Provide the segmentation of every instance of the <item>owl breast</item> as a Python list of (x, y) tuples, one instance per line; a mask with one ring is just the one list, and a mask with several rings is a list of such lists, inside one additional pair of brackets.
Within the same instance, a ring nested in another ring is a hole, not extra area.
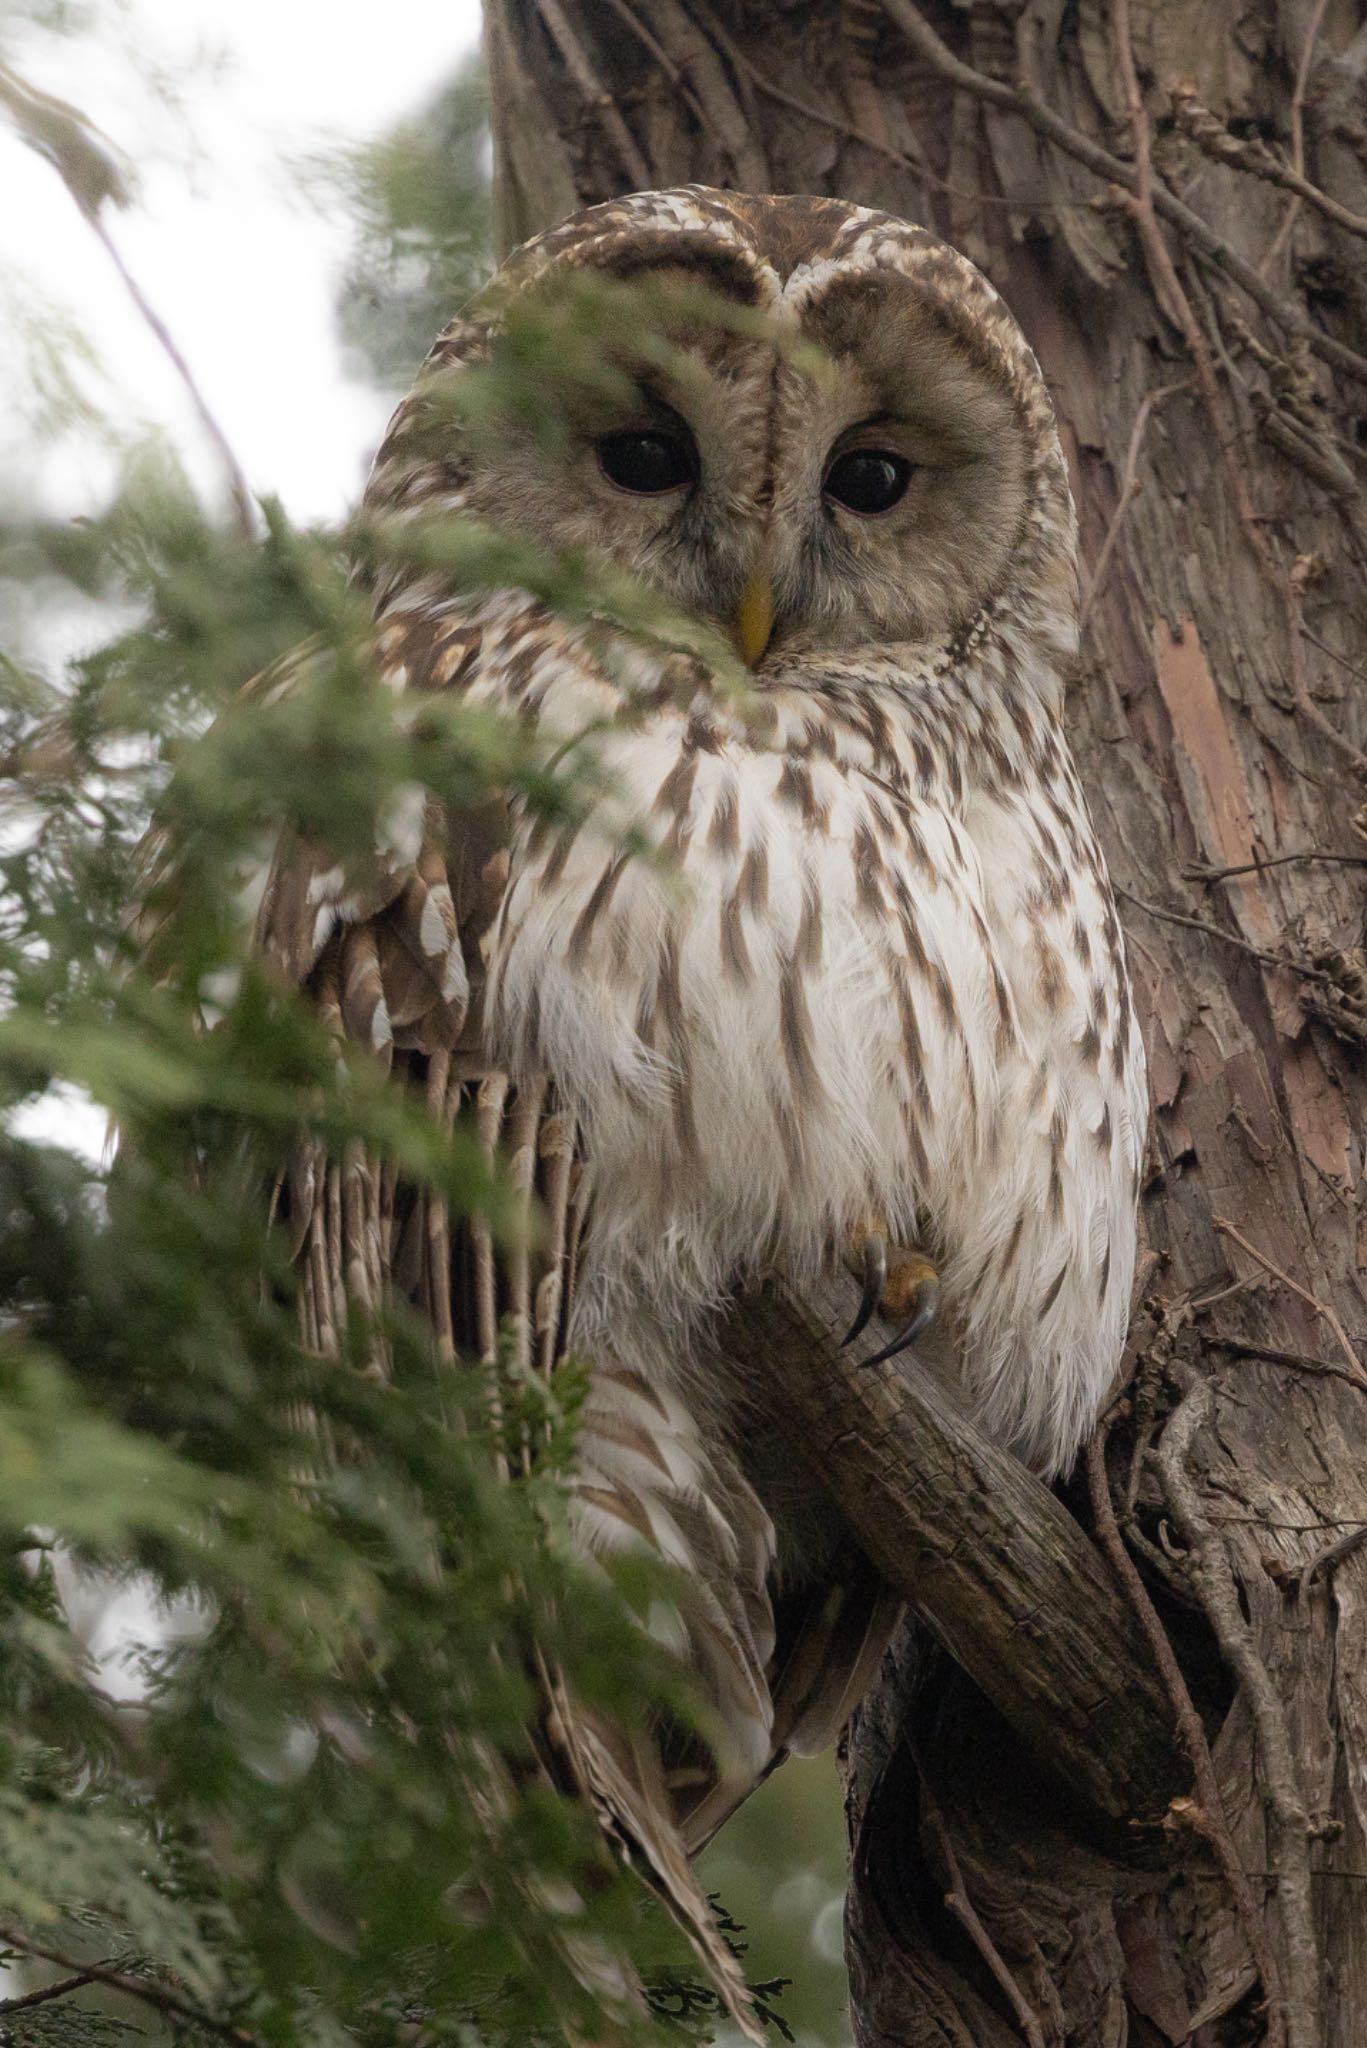
[[(875, 852), (868, 793), (833, 763), (750, 746), (723, 725), (670, 720), (615, 745), (611, 765), (622, 785), (648, 798), (644, 821), (657, 856), (628, 858), (587, 825), (566, 841), (526, 845), (517, 861), (495, 967), (492, 1023), (505, 1058), (548, 1070), (583, 1118), (596, 1171), (595, 1233), (611, 1229), (625, 1258), (666, 1240), (688, 1271), (688, 1293), (713, 1294), (762, 1255), (800, 1263), (823, 1257), (848, 1224), (875, 1199), (911, 1216), (916, 1200), (914, 1160), (907, 1143), (907, 1072), (888, 981), (898, 954), (896, 899), (910, 900), (912, 881)], [(630, 1206), (614, 1217), (613, 1187), (630, 1185)]]
[[(739, 1282), (777, 1261), (799, 1279), (826, 1263), (870, 1210), (906, 1242), (927, 1227), (945, 1274), (948, 1315), (961, 1326), (966, 1384), (983, 1416), (1042, 1464), (1052, 1464), (1113, 1355), (1128, 1303), (1134, 1200), (1133, 1074), (1115, 1052), (1122, 994), (1049, 929), (1101, 925), (1106, 910), (1082, 861), (1081, 894), (1041, 910), (1032, 859), (1050, 834), (1091, 836), (1087, 824), (1011, 800), (973, 799), (926, 768), (925, 748), (884, 720), (880, 760), (859, 737), (836, 741), (808, 695), (776, 693), (763, 743), (726, 717), (668, 712), (611, 739), (605, 763), (623, 798), (574, 830), (522, 829), (490, 960), (489, 1027), (494, 1053), (515, 1071), (547, 1071), (581, 1118), (595, 1174), (593, 1260), (599, 1294), (649, 1301), (680, 1329)], [(619, 830), (633, 823), (654, 852), (623, 851)]]

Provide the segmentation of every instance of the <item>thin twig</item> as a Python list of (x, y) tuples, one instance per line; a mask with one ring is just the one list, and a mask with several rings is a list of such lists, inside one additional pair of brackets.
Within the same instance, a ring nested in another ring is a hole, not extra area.
[(1185, 387), (1187, 379), (1147, 391), (1137, 408), (1131, 430), (1115, 507), (1100, 549), (1079, 613), (1079, 636), (1084, 635), (1104, 583), (1118, 538), (1132, 500), (1138, 493), (1137, 465), (1149, 417), (1156, 406)]
[(1283, 1935), (1285, 1968), (1280, 2003), (1288, 2048), (1320, 2048), (1320, 1972), (1312, 1908), (1308, 1818), (1282, 1704), (1243, 1615), (1229, 1555), (1205, 1518), (1187, 1463), (1195, 1434), (1212, 1417), (1213, 1387), (1209, 1380), (1198, 1380), (1184, 1397), (1159, 1442), (1155, 1456), (1167, 1499), (1190, 1547), (1189, 1567), (1224, 1657), (1240, 1681), (1252, 1715), (1257, 1739), (1270, 1857), (1276, 1873), (1274, 1897)]
[(969, 1899), (946, 1820), (918, 1754), (912, 1749), (912, 1758), (920, 1782), (921, 1800), (926, 1819), (944, 1858), (950, 1887), (944, 1895), (944, 1905), (960, 1922), (1012, 2008), (1028, 2048), (1046, 2048), (1038, 2014), (1033, 2009)]
[(0, 1999), (0, 2016), (7, 2016), (24, 2009), (29, 2009), (64, 1996), (94, 1981), (89, 1970), (80, 1970), (73, 1974), (17, 1997)]
[[(1288, 190), (1349, 233), (1367, 238), (1367, 217), (1357, 214), (1307, 179), (1300, 170), (1287, 165), (1256, 137), (1234, 136), (1222, 120), (1198, 99), (1193, 85), (1182, 83), (1171, 87), (1171, 102), (1178, 127), (1210, 158)], [(1285, 229), (1295, 214), (1293, 205), (1258, 268), (1265, 274), (1279, 249)], [(1312, 48), (1317, 25), (1313, 25), (1306, 49)], [(1298, 111), (1293, 107), (1293, 132)]]
[(220, 2020), (180, 1997), (156, 1980), (141, 1978), (100, 1963), (80, 1964), (8, 1926), (0, 1926), (0, 1943), (64, 1969), (83, 1974), (90, 1981), (123, 1993), (157, 2009), (185, 2020), (240, 2048), (255, 2041), (251, 2032), (232, 2023)]
[(1269, 545), (1249, 494), (1246, 469), (1238, 454), (1238, 421), (1231, 417), (1212, 357), (1210, 341), (1180, 280), (1155, 213), (1158, 188), (1152, 176), (1148, 121), (1138, 83), (1130, 29), (1128, 0), (1110, 0), (1112, 31), (1131, 127), (1135, 155), (1133, 190), (1124, 203), (1135, 222), (1157, 298), (1180, 326), (1211, 423), (1241, 528), (1262, 576), (1280, 600), (1286, 619), (1292, 686), (1298, 712), (1316, 727), (1362, 774), (1367, 775), (1367, 757), (1334, 727), (1310, 696), (1300, 635), (1301, 609), (1291, 579)]
[(1346, 657), (1331, 647), (1302, 622), (1301, 630), (1304, 636), (1308, 640), (1356, 680), (1367, 682), (1367, 669), (1354, 664)]
[[(1328, 0), (1316, 0), (1307, 29), (1290, 105), (1293, 172), (1298, 181), (1304, 185), (1304, 126), (1303, 117), (1306, 88)], [(1261, 274), (1269, 273), (1284, 248), (1298, 213), (1302, 194), (1290, 201), (1272, 242), (1258, 267)], [(1307, 187), (1307, 194), (1314, 191), (1314, 187)]]
[(599, 116), (612, 141), (622, 167), (635, 190), (646, 190), (652, 182), (649, 166), (611, 95), (594, 71), (586, 53), (558, 0), (538, 0), (536, 9), (586, 104)]
[(1185, 879), (1208, 883), (1293, 863), (1322, 863), (1367, 868), (1367, 856), (1307, 850), (1257, 858), (1249, 862), (1221, 867), (1190, 866), (1182, 870)]
[(1142, 1579), (1127, 1550), (1115, 1516), (1106, 1473), (1105, 1452), (1110, 1425), (1104, 1418), (1088, 1442), (1087, 1471), (1097, 1537), (1145, 1632), (1173, 1705), (1179, 1737), (1191, 1763), (1200, 1818), (1196, 1825), (1211, 1847), (1227, 1882), (1235, 1909), (1260, 1977), (1267, 2005), (1266, 2048), (1285, 2048), (1286, 2040), (1280, 1973), (1268, 1942), (1262, 1916), (1243, 1868), (1230, 1829), (1205, 1732), (1168, 1637)]
[(82, 209), (92, 231), (110, 258), (135, 308), (171, 363), (184, 388), (205, 433), (215, 446), (224, 470), (237, 523), (246, 538), (254, 538), (256, 531), (255, 505), (244, 473), (225, 433), (204, 396), (187, 361), (167, 327), (148, 300), (97, 211)]
[[(950, 83), (985, 102), (1020, 116), (1037, 132), (1105, 180), (1132, 194), (1136, 185), (1136, 168), (1093, 142), (1023, 87), (992, 78), (956, 57), (910, 0), (880, 0), (883, 10), (928, 64)], [(1225, 239), (1158, 180), (1152, 181), (1153, 208), (1184, 235), (1188, 242), (1243, 290), (1285, 332), (1302, 336), (1314, 352), (1360, 381), (1367, 381), (1367, 358), (1319, 330), (1309, 318), (1274, 292)]]
[(1212, 1220), (1216, 1230), (1236, 1243), (1272, 1277), (1294, 1294), (1326, 1322), (1360, 1383), (1367, 1387), (1367, 1372), (1357, 1354), (1340, 1319), (1332, 1306), (1325, 1304), (1276, 1265), (1260, 1251), (1227, 1219), (1216, 1215)]
[(1367, 1542), (1367, 1525), (1359, 1525), (1314, 1555), (1300, 1573), (1297, 1586), (1298, 1596), (1303, 1596), (1319, 1574), (1343, 1561)]
[(1208, 337), (1182, 285), (1155, 212), (1148, 118), (1142, 102), (1133, 52), (1128, 0), (1110, 0), (1112, 36), (1131, 128), (1135, 166), (1134, 191), (1126, 206), (1135, 224), (1158, 301), (1181, 328), (1226, 471), (1239, 519), (1261, 563), (1266, 551), (1248, 491), (1246, 471), (1237, 454), (1237, 422), (1232, 419), (1218, 379)]
[(1361, 1371), (1351, 1371), (1331, 1361), (1324, 1361), (1296, 1352), (1255, 1344), (1227, 1334), (1211, 1333), (1203, 1335), (1203, 1341), (1209, 1346), (1262, 1362), (1272, 1363), (1318, 1376), (1336, 1377), (1362, 1391), (1367, 1390)]
[(1115, 895), (1156, 919), (1194, 930), (1224, 941), (1264, 964), (1295, 974), (1308, 981), (1315, 981), (1339, 988), (1340, 984), (1333, 975), (1293, 956), (1280, 954), (1256, 946), (1242, 937), (1206, 920), (1169, 910), (1140, 898), (1118, 885), (1113, 885)]

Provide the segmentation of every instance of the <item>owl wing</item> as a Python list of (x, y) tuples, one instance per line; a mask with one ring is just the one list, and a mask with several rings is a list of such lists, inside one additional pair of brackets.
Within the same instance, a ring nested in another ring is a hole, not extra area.
[[(543, 1079), (516, 1085), (485, 1054), (481, 1025), (487, 944), (507, 888), (510, 820), (502, 801), (456, 812), (428, 798), (358, 867), (343, 870), (327, 852), (291, 836), (278, 849), (260, 902), (255, 937), (262, 953), (289, 985), (307, 990), (339, 1036), (369, 1048), (450, 1127), (459, 1114), (472, 1121), (489, 1164), (502, 1161), (528, 1225), (536, 1207), (541, 1228), (513, 1231), (505, 1253), (482, 1220), (453, 1216), (437, 1192), (405, 1186), (387, 1169), (354, 1153), (331, 1159), (317, 1146), (302, 1147), (276, 1192), (276, 1213), (291, 1235), (305, 1343), (322, 1352), (334, 1347), (350, 1296), (368, 1304), (402, 1295), (429, 1318), (444, 1354), (490, 1359), (509, 1328), (529, 1365), (551, 1374), (563, 1355), (592, 1183), (575, 1122)], [(690, 1938), (726, 2009), (747, 2040), (762, 2040), (739, 1969), (692, 1872), (657, 1747), (576, 1706), (559, 1673), (534, 1657), (543, 1699), (538, 1748), (552, 1780), (589, 1804), (610, 1840), (664, 1898)], [(623, 1449), (621, 1418), (606, 1375), (598, 1375), (576, 1442), (577, 1512), (606, 1516), (621, 1526), (648, 1527)], [(386, 620), (378, 647), (390, 687), (458, 691), (479, 669), (479, 631), (414, 613)], [(662, 1428), (645, 1445), (659, 1478), (680, 1478), (664, 1510), (680, 1527), (707, 1496), (694, 1471), (683, 1477)], [(748, 1633), (738, 1656), (724, 1615), (714, 1631), (740, 1692), (763, 1683), (762, 1659)]]

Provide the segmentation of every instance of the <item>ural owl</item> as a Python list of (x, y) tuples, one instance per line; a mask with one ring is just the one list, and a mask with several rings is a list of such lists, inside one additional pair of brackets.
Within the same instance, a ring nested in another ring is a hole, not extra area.
[[(459, 596), (430, 568), (389, 567), (374, 592), (377, 656), (394, 690), (455, 691), (566, 741), (590, 731), (608, 790), (602, 818), (555, 823), (511, 805), (471, 815), (423, 815), (362, 886), (298, 846), (278, 860), (261, 913), (262, 944), (356, 1035), (394, 1059), (448, 1117), (464, 1106), (542, 1200), (548, 1248), (497, 1273), (487, 1240), (456, 1235), (435, 1203), (396, 1200), (377, 1174), (342, 1180), (339, 1196), (302, 1171), (291, 1194), (309, 1336), (326, 1344), (347, 1273), (409, 1293), (452, 1351), (491, 1351), (499, 1312), (512, 1312), (529, 1358), (547, 1370), (568, 1346), (594, 1363), (577, 1454), (577, 1529), (592, 1552), (645, 1542), (687, 1575), (672, 1626), (730, 1738), (715, 1758), (681, 1733), (649, 1753), (563, 1709), (556, 1717), (581, 1788), (678, 1896), (690, 1885), (685, 1860), (781, 1753), (831, 1741), (875, 1668), (897, 1608), (815, 1490), (795, 1481), (772, 1424), (783, 1393), (717, 1355), (708, 1338), (720, 1304), (776, 1267), (800, 1285), (841, 1257), (866, 1271), (866, 1294), (920, 1324), (937, 1295), (936, 1339), (974, 1415), (1044, 1475), (1065, 1469), (1096, 1414), (1120, 1356), (1131, 1286), (1146, 1083), (1111, 890), (1067, 743), (1065, 685), (1077, 643), (1074, 513), (1050, 404), (1036, 361), (996, 293), (966, 260), (920, 228), (839, 202), (689, 189), (632, 196), (589, 210), (518, 250), (474, 308), (447, 328), (379, 452), (365, 500), (376, 516), (467, 514), (552, 549), (584, 548), (732, 638), (752, 671), (752, 696), (739, 701), (698, 663), (591, 620), (574, 625), (519, 589)], [(598, 343), (610, 376), (542, 365), (541, 424), (470, 425), (459, 378), (501, 356), (512, 315), (573, 280), (644, 281), (676, 293), (667, 349), (618, 328)], [(699, 286), (734, 318), (687, 310)]]

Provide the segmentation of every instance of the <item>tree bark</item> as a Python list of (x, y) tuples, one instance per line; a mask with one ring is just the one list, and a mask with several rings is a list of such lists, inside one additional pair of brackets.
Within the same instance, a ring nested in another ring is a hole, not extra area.
[(1102, 1540), (1117, 1587), (1169, 1655), (1164, 1687), (1194, 1763), (1158, 1826), (1136, 1796), (1133, 1849), (1104, 1834), (1034, 1766), (1018, 1713), (1003, 1712), (911, 1623), (849, 1736), (847, 1781), (853, 1855), (847, 1941), (858, 2039), (890, 2048), (1157, 2048), (1162, 2044), (1359, 2048), (1367, 2038), (1367, 1548), (1351, 1547), (1367, 1524), (1363, 1174), (1367, 715), (1362, 472), (1367, 446), (1367, 30), (1350, 0), (1081, 0), (935, 0), (486, 0), (500, 227), (513, 242), (569, 209), (649, 181), (837, 194), (932, 225), (987, 270), (1023, 324), (1053, 390), (1079, 508), (1084, 560), (1085, 654), (1071, 702), (1074, 737), (1124, 909), (1156, 1100), (1144, 1219), (1153, 1253), (1131, 1345), (1136, 1374), (1093, 1449), (1093, 1480), (1066, 1489), (1067, 1508)]

